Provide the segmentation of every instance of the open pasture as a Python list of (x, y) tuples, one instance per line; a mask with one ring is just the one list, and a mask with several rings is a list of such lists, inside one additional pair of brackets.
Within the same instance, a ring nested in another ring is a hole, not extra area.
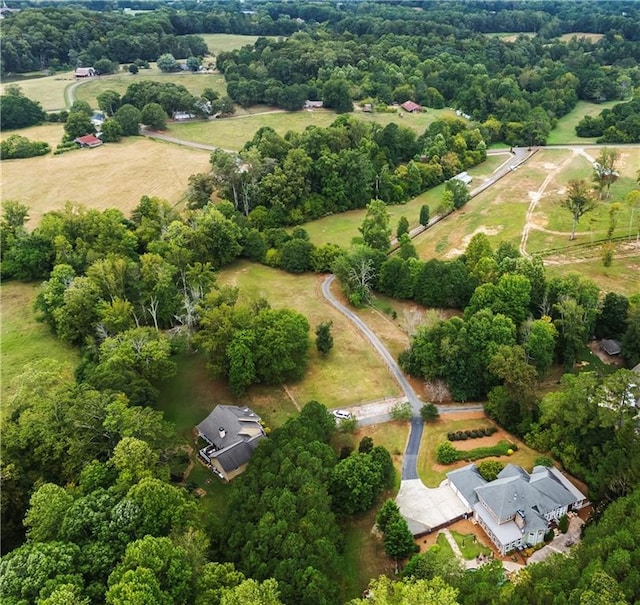
[(570, 33), (566, 33), (560, 36), (560, 40), (567, 42), (574, 38), (574, 37), (578, 39), (583, 38), (587, 39), (593, 43), (597, 42), (605, 36), (601, 33), (579, 32), (572, 32)]
[[(26, 138), (32, 141), (42, 141), (47, 142), (53, 150), (61, 141), (64, 134), (63, 123), (43, 123), (43, 124), (20, 129), (10, 130), (5, 130), (0, 133), (0, 140), (4, 140), (13, 135), (18, 135)], [(10, 165), (9, 162), (3, 164), (3, 169)]]
[[(399, 388), (371, 346), (350, 322), (323, 299), (321, 292), (321, 283), (325, 276), (312, 274), (295, 275), (253, 263), (242, 261), (222, 270), (218, 277), (218, 283), (234, 285), (240, 288), (241, 300), (251, 301), (264, 296), (274, 308), (291, 308), (305, 315), (309, 319), (311, 339), (308, 370), (303, 380), (298, 383), (287, 385), (288, 391), (300, 406), (311, 400), (317, 400), (331, 408), (398, 395)], [(320, 356), (315, 347), (315, 328), (320, 322), (333, 321), (332, 333), (335, 346), (325, 359)]]
[(613, 101), (597, 104), (584, 101), (578, 101), (574, 109), (567, 114), (558, 119), (556, 126), (550, 133), (547, 142), (548, 145), (569, 144), (584, 144), (595, 143), (597, 137), (588, 138), (578, 137), (575, 130), (576, 125), (586, 116), (595, 117), (599, 115), (604, 109), (610, 109), (621, 101)]
[[(219, 146), (226, 149), (240, 150), (249, 139), (262, 127), (270, 127), (283, 136), (287, 131), (301, 132), (308, 126), (328, 127), (337, 117), (337, 113), (324, 109), (302, 110), (291, 113), (266, 107), (261, 108), (252, 107), (250, 112), (237, 107), (237, 116), (215, 120), (171, 124), (167, 132), (174, 137), (195, 142)], [(398, 113), (369, 113), (357, 112), (353, 114), (359, 119), (384, 125), (394, 122), (413, 129), (417, 134), (422, 134), (429, 124), (441, 117), (456, 115), (450, 110), (431, 110), (418, 114), (403, 114), (405, 118), (400, 118)]]
[[(317, 245), (328, 243), (334, 243), (347, 248), (354, 237), (361, 236), (358, 230), (366, 214), (366, 209), (359, 209), (332, 215), (305, 224), (304, 227), (309, 234), (312, 242)], [(388, 206), (392, 231), (394, 236), (398, 221), (403, 216), (407, 217), (411, 230), (419, 225), (420, 208), (424, 205), (429, 206), (431, 215), (433, 217), (443, 195), (444, 185), (440, 185), (423, 193), (404, 204), (392, 205)], [(511, 155), (506, 152), (504, 154), (489, 156), (485, 162), (467, 171), (474, 177), (474, 185), (480, 184)]]
[[(96, 209), (119, 208), (127, 217), (143, 195), (157, 196), (173, 203), (179, 202), (185, 193), (190, 175), (207, 170), (209, 165), (209, 152), (197, 150), (138, 137), (129, 137), (119, 143), (107, 144), (94, 149), (78, 149), (56, 156), (52, 154), (34, 158), (7, 161), (2, 163), (2, 182), (1, 200), (17, 200), (30, 207), (30, 225), (35, 226), (45, 212), (63, 207), (65, 201), (73, 201)], [(36, 129), (30, 129), (29, 137), (38, 138)]]
[(125, 93), (128, 86), (134, 83), (142, 81), (153, 81), (165, 83), (171, 83), (184, 86), (190, 93), (196, 96), (200, 96), (206, 87), (216, 91), (222, 96), (226, 94), (226, 83), (223, 76), (217, 72), (212, 74), (185, 72), (163, 73), (153, 63), (151, 69), (142, 69), (135, 75), (122, 71), (115, 74), (88, 79), (78, 84), (74, 91), (74, 99), (88, 102), (94, 108), (98, 108), (97, 96), (106, 90), (113, 90), (121, 95)]
[(197, 34), (204, 39), (209, 51), (213, 55), (217, 55), (223, 52), (228, 52), (250, 44), (252, 47), (259, 36), (246, 35), (228, 34), (215, 33), (217, 34)]
[(7, 86), (13, 85), (17, 84), (20, 88), (25, 96), (35, 101), (39, 101), (45, 111), (57, 111), (65, 108), (66, 104), (65, 99), (65, 89), (73, 83), (75, 79), (72, 71), (57, 73), (53, 75), (44, 77), (36, 77), (28, 79), (23, 79), (13, 82), (6, 82), (0, 85), (3, 95)]

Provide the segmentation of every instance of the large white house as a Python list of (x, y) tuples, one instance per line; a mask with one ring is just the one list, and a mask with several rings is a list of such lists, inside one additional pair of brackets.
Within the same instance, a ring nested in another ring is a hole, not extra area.
[(488, 482), (480, 474), (475, 464), (470, 464), (447, 474), (448, 483), (474, 519), (482, 527), (498, 549), (503, 554), (520, 547), (532, 546), (542, 542), (551, 522), (557, 520), (571, 510), (582, 508), (586, 502), (586, 497), (554, 467), (535, 466), (531, 474), (520, 467), (509, 464), (501, 471), (496, 480)]

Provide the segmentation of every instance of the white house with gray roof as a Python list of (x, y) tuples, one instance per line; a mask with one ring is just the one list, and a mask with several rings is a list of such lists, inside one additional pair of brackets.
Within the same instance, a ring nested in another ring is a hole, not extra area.
[(551, 522), (556, 521), (570, 510), (582, 508), (587, 498), (554, 467), (535, 466), (531, 474), (520, 467), (509, 464), (500, 472), (496, 480), (488, 482), (480, 474), (475, 464), (470, 464), (447, 474), (448, 483), (469, 512), (481, 526), (503, 555), (515, 548), (534, 545), (542, 542)]
[(244, 471), (251, 456), (261, 439), (265, 438), (265, 434), (260, 417), (248, 407), (241, 407), (225, 405), (218, 405), (209, 416), (196, 427), (199, 435), (208, 444), (199, 450), (199, 456), (215, 474), (227, 482)]

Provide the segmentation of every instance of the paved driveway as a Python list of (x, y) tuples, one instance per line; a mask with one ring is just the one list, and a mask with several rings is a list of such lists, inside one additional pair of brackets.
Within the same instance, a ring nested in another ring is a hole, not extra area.
[(427, 532), (434, 528), (448, 523), (467, 512), (464, 506), (445, 481), (437, 488), (428, 488), (422, 484), (420, 479), (402, 480), (402, 482), (396, 501), (402, 515), (407, 521), (410, 530), (415, 535)]

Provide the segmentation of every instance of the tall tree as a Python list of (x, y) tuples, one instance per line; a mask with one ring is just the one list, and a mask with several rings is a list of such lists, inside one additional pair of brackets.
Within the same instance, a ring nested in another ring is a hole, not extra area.
[(573, 222), (570, 236), (570, 240), (574, 240), (576, 228), (581, 217), (596, 208), (597, 202), (585, 180), (570, 180), (566, 198), (561, 201), (561, 206), (570, 212), (573, 218)]
[(367, 212), (362, 224), (359, 228), (361, 234), (366, 245), (375, 250), (380, 250), (385, 253), (389, 250), (391, 230), (389, 225), (390, 217), (386, 204), (382, 200), (376, 199), (370, 202), (367, 206)]
[(620, 157), (619, 150), (603, 147), (593, 166), (593, 179), (599, 194), (599, 199), (601, 200), (609, 195), (611, 185), (618, 180), (619, 174), (616, 169), (616, 164)]

